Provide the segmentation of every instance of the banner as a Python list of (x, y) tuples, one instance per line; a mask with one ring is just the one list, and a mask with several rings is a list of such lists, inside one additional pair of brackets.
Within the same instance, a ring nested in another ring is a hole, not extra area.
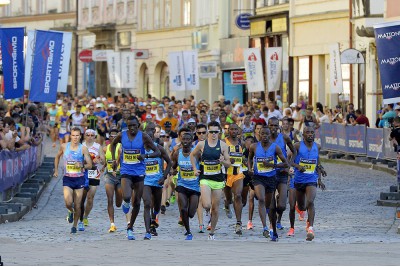
[(347, 126), (342, 125), (344, 124), (334, 123), (335, 128), (336, 126), (336, 131), (338, 139), (338, 150), (342, 152), (348, 152), (348, 143), (346, 131)]
[(60, 67), (59, 74), (58, 87), (57, 91), (60, 92), (67, 92), (67, 89), (69, 74), (70, 59), (71, 53), (72, 37), (72, 33), (70, 32), (62, 32), (63, 36), (63, 42), (61, 54)]
[(330, 46), (330, 63), (329, 67), (330, 73), (330, 84), (331, 90), (330, 90), (332, 94), (338, 93), (342, 93), (343, 91), (343, 86), (342, 75), (340, 59), (339, 45), (340, 44), (336, 43)]
[(383, 146), (384, 142), (383, 137), (383, 130), (382, 128), (378, 129), (374, 128), (367, 128), (366, 143), (367, 141), (367, 156), (373, 158), (383, 159), (384, 155), (383, 154)]
[(267, 76), (266, 74), (268, 91), (273, 92), (279, 90), (280, 88), (282, 69), (282, 47), (271, 47), (266, 49), (266, 68)]
[(259, 48), (249, 48), (243, 50), (245, 69), (248, 88), (248, 92), (261, 92), (265, 90), (264, 83), (264, 78), (262, 66), (262, 62)]
[(325, 145), (324, 149), (337, 151), (338, 149), (338, 142), (337, 133), (336, 129), (335, 124), (326, 123), (322, 123), (322, 130), (321, 130), (323, 134), (322, 135), (323, 141), (320, 143), (323, 143)]
[(124, 51), (122, 52), (121, 53), (121, 69), (120, 67), (121, 75), (121, 88), (133, 88), (135, 85), (134, 74), (135, 58), (135, 54), (132, 52), (128, 51)]
[(92, 60), (95, 61), (107, 61), (107, 55), (108, 51), (113, 51), (111, 50), (92, 50)]
[(185, 79), (184, 70), (183, 57), (183, 53), (180, 51), (176, 52), (169, 52), (168, 55), (168, 65), (169, 69), (170, 85), (170, 90), (175, 91), (185, 91), (186, 89), (186, 84), (184, 80)]
[(32, 70), (33, 55), (33, 51), (35, 43), (35, 31), (33, 30), (28, 30), (27, 33), (27, 40), (25, 50), (25, 71), (24, 84), (25, 90), (30, 90), (30, 82)]
[(56, 103), (59, 73), (62, 49), (63, 33), (59, 32), (35, 30), (35, 40), (33, 64), (32, 66), (31, 89), (29, 97), (30, 100), (36, 102)]
[(375, 36), (378, 58), (383, 97), (383, 103), (388, 104), (400, 102), (400, 54), (399, 50), (400, 44), (400, 22), (388, 22), (374, 25), (375, 32)]
[(24, 94), (24, 56), (23, 52), (25, 28), (21, 27), (22, 28), (0, 28), (1, 47), (2, 53), (3, 80), (4, 82), (4, 99), (10, 99), (22, 97)]
[(120, 69), (121, 65), (120, 58), (120, 53), (118, 52), (112, 51), (108, 51), (107, 54), (107, 60), (108, 74), (111, 88), (112, 87), (117, 88), (121, 88), (121, 73)]
[(347, 125), (345, 127), (348, 145), (347, 148), (347, 152), (352, 154), (356, 154), (362, 156), (362, 155), (366, 155), (367, 145), (365, 141), (366, 139), (366, 126), (364, 125)]
[(190, 51), (183, 51), (184, 73), (185, 77), (186, 89), (189, 90), (199, 90), (199, 81), (198, 60), (198, 55), (197, 51), (193, 50), (188, 50)]

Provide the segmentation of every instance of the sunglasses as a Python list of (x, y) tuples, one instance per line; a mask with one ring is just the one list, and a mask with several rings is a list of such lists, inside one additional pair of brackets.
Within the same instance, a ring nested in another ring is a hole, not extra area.
[(92, 108), (88, 109), (91, 110), (95, 110)]
[(118, 112), (119, 110), (118, 109), (114, 109), (114, 112)]
[(221, 131), (209, 131), (210, 134), (217, 134)]
[(208, 132), (204, 131), (202, 132), (198, 132), (196, 133), (200, 135), (204, 135)]
[(223, 129), (228, 130), (229, 130), (229, 127), (227, 127)]

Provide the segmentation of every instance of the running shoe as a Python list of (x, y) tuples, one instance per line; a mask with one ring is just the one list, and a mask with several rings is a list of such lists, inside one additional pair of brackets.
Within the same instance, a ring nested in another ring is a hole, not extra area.
[(242, 235), (242, 224), (238, 222), (237, 222), (235, 226), (235, 233), (238, 235)]
[(128, 229), (127, 232), (127, 236), (128, 240), (135, 240), (135, 237), (132, 229)]
[(115, 225), (113, 223), (110, 227), (108, 232), (111, 233), (115, 232), (117, 229)]
[(156, 220), (152, 220), (151, 223), (151, 227), (158, 228), (159, 226), (158, 221), (157, 223), (157, 218)]
[(166, 206), (165, 205), (161, 205), (161, 209), (159, 210), (161, 210), (161, 214), (165, 214), (166, 210)]
[(193, 238), (193, 236), (190, 232), (188, 235), (187, 233), (185, 240), (192, 240)]
[(293, 237), (294, 235), (294, 228), (290, 228), (288, 232), (287, 233), (288, 238), (289, 237)]
[(210, 231), (211, 229), (211, 221), (210, 221), (207, 226), (207, 230)]
[(150, 227), (150, 232), (152, 236), (158, 236), (158, 234), (155, 227)]
[(313, 229), (308, 229), (306, 239), (308, 241), (312, 241), (314, 238), (315, 237)]
[(169, 207), (170, 206), (170, 202), (168, 198), (166, 201), (166, 205), (164, 206)]
[(179, 217), (178, 223), (180, 226), (184, 226), (182, 219), (182, 217)]
[(128, 214), (130, 209), (130, 204), (127, 202), (123, 201), (122, 205), (122, 209), (124, 213), (124, 214)]
[(273, 234), (273, 229), (270, 228), (269, 231), (269, 236), (272, 237), (274, 233)]
[(233, 217), (231, 209), (229, 207), (227, 208), (225, 207), (224, 209), (227, 217), (230, 219)]
[(213, 234), (209, 234), (208, 236), (208, 240), (215, 240), (215, 235)]
[(249, 220), (247, 224), (247, 230), (252, 230), (254, 226), (253, 225), (252, 221)]
[(176, 201), (176, 196), (174, 195), (172, 195), (169, 200), (169, 202), (172, 206)]
[(277, 222), (276, 226), (278, 230), (283, 230), (284, 228), (281, 224), (280, 222)]
[(205, 232), (204, 229), (204, 225), (199, 225), (199, 233), (204, 233)]
[(264, 227), (263, 231), (263, 235), (265, 238), (269, 238), (270, 237), (270, 233), (268, 227)]
[(159, 218), (157, 213), (155, 220), (156, 226), (157, 229), (159, 226)]
[(89, 223), (88, 218), (83, 218), (83, 222), (84, 226), (89, 226)]
[(146, 232), (145, 237), (144, 235), (144, 240), (151, 240), (152, 235), (150, 234), (152, 233)]
[(73, 218), (74, 220), (73, 216), (73, 212), (69, 211), (68, 210), (67, 220), (69, 223), (73, 223)]
[(273, 242), (277, 242), (278, 240), (278, 233), (277, 235), (276, 233), (271, 236), (271, 241)]
[(79, 222), (78, 225), (78, 230), (80, 231), (84, 231), (85, 230), (83, 222)]
[(77, 232), (77, 228), (76, 227), (72, 227), (71, 230), (70, 234), (71, 233), (72, 234), (76, 234)]

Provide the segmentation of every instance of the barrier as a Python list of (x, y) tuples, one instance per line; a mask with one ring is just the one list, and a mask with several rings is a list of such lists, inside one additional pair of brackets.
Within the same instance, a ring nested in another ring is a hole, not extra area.
[(2, 197), (7, 190), (18, 187), (21, 184), (29, 177), (28, 175), (36, 171), (36, 170), (41, 164), (43, 160), (44, 156), (42, 152), (43, 150), (43, 142), (38, 146), (33, 146), (28, 149), (24, 151), (17, 152), (3, 151), (0, 152), (0, 201), (3, 201)]

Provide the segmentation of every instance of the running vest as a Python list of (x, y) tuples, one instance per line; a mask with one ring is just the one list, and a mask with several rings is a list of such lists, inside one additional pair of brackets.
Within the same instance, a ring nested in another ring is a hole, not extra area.
[(253, 166), (254, 170), (254, 174), (256, 175), (268, 177), (273, 177), (276, 175), (276, 171), (277, 170), (272, 167), (264, 167), (264, 163), (263, 165), (264, 160), (266, 160), (270, 163), (272, 164), (276, 163), (276, 157), (275, 159), (276, 151), (276, 145), (275, 143), (271, 143), (268, 149), (266, 150), (262, 147), (261, 142), (258, 142), (255, 153), (254, 158), (254, 164)]
[(301, 141), (298, 153), (294, 161), (294, 163), (298, 164), (306, 169), (306, 171), (302, 173), (296, 168), (294, 169), (295, 173), (294, 180), (295, 183), (316, 183), (318, 179), (317, 164), (319, 153), (317, 143), (313, 142), (312, 148), (309, 150), (303, 141)]
[(84, 173), (83, 168), (74, 166), (76, 162), (81, 163), (81, 166), (83, 166), (84, 160), (84, 158), (82, 150), (82, 144), (78, 144), (78, 149), (75, 151), (70, 148), (71, 143), (69, 141), (66, 145), (66, 148), (63, 155), (64, 163), (65, 176), (70, 177), (80, 177), (84, 176)]
[[(284, 138), (284, 135), (281, 133), (279, 133), (274, 143), (281, 148), (282, 151), (285, 158), (287, 158), (287, 154), (286, 145)], [(275, 156), (277, 164), (282, 163), (281, 159), (277, 156)], [(283, 170), (285, 169), (279, 168), (276, 169), (279, 170)]]
[(308, 127), (314, 127), (315, 125), (314, 121), (313, 120), (313, 116), (309, 117), (305, 116), (304, 119), (304, 125)]
[(49, 112), (49, 124), (50, 126), (54, 126), (55, 124), (56, 118), (56, 114), (57, 116), (58, 110), (56, 109), (50, 109)]
[(67, 124), (68, 116), (66, 116), (62, 115), (61, 117), (60, 115), (60, 121), (59, 134), (66, 134), (67, 132)]
[[(144, 182), (144, 185), (150, 186), (161, 187), (163, 187), (158, 184), (159, 179), (163, 176), (163, 160), (160, 157), (156, 158), (147, 158), (144, 160), (146, 167), (146, 174)], [(154, 152), (154, 151), (150, 149), (149, 151), (145, 150), (145, 155), (150, 154)], [(154, 143), (155, 147), (156, 146), (158, 144)]]
[(125, 121), (122, 121), (121, 126), (121, 131), (127, 131), (128, 129), (128, 127)]
[(228, 146), (229, 150), (228, 149), (229, 153), (230, 159), (234, 159), (234, 164), (233, 162), (232, 166), (227, 169), (226, 174), (231, 175), (236, 175), (242, 173), (242, 169), (241, 169), (243, 161), (243, 151), (241, 146), (240, 143), (236, 145), (232, 145), (227, 138), (225, 141)]
[[(107, 147), (105, 155), (105, 157), (107, 165), (107, 173), (111, 173), (112, 175), (113, 169), (113, 163), (111, 150), (110, 148), (110, 144), (108, 144)], [(117, 159), (118, 152), (121, 146), (121, 145), (119, 142), (116, 146), (115, 151), (115, 157), (113, 158)], [(116, 173), (119, 174), (120, 172), (120, 166), (119, 164), (116, 170)]]
[[(99, 144), (95, 142), (93, 144), (91, 147), (88, 147), (85, 141), (81, 144), (86, 147), (87, 147), (92, 160), (92, 161), (97, 157), (99, 156), (99, 151), (101, 148), (100, 144)], [(100, 178), (101, 173), (100, 171), (103, 165), (102, 165), (98, 163), (94, 168), (93, 165), (91, 170), (88, 170), (88, 178), (91, 179), (95, 179), (99, 180)]]
[[(200, 192), (199, 178), (195, 175), (193, 167), (190, 160), (190, 153), (186, 158), (183, 154), (182, 149), (183, 148), (179, 149), (178, 160), (178, 165), (179, 169), (177, 182), (177, 186), (181, 186), (195, 191)], [(197, 168), (199, 167), (197, 163)], [(193, 149), (192, 147), (191, 152)]]
[(128, 131), (123, 131), (121, 141), (122, 147), (121, 162), (121, 166), (120, 173), (123, 174), (135, 176), (144, 176), (146, 171), (146, 167), (144, 161), (139, 161), (138, 156), (145, 153), (142, 135), (142, 131), (138, 131), (134, 139), (131, 141), (128, 136)]
[(245, 140), (245, 138), (247, 138), (249, 136), (253, 136), (254, 129), (253, 125), (249, 124), (251, 125), (248, 127), (247, 126), (243, 124), (242, 129), (242, 134), (243, 138), (241, 139)]
[(88, 114), (87, 117), (87, 122), (88, 124), (87, 129), (91, 129), (96, 130), (97, 124), (97, 120), (98, 120), (97, 116)]
[(221, 171), (221, 164), (219, 159), (221, 154), (221, 148), (220, 141), (219, 139), (215, 147), (210, 147), (208, 143), (208, 140), (205, 140), (205, 143), (202, 155), (201, 156), (201, 164), (200, 169), (201, 173), (200, 175), (200, 179), (206, 179), (215, 181), (219, 182), (223, 182), (224, 181), (224, 177)]
[(82, 121), (84, 117), (82, 113), (78, 113), (80, 114), (78, 115), (75, 113), (74, 112), (71, 116), (72, 123), (72, 127), (77, 127), (81, 129), (82, 132), (83, 130), (82, 126), (81, 128)]

